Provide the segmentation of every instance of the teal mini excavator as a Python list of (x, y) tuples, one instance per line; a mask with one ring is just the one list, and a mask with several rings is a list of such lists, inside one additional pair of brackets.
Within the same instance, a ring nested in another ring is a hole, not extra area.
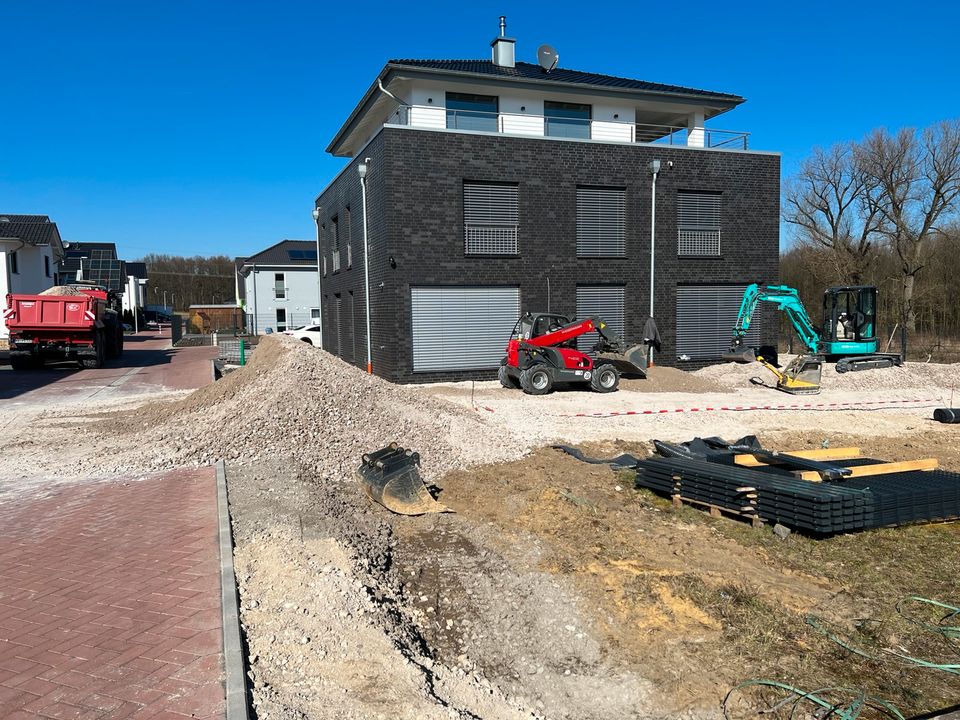
[(733, 332), (731, 347), (724, 360), (747, 363), (759, 360), (769, 366), (768, 359), (758, 355), (757, 348), (745, 346), (744, 338), (759, 302), (770, 302), (786, 314), (808, 353), (799, 356), (782, 371), (776, 372), (778, 378), (777, 389), (794, 394), (818, 393), (820, 384), (820, 367), (823, 362), (835, 362), (838, 373), (896, 366), (903, 364), (899, 354), (877, 352), (879, 344), (876, 332), (876, 307), (877, 289), (872, 286), (851, 286), (828, 288), (824, 294), (822, 327), (818, 329), (813, 323), (794, 288), (782, 285), (760, 286), (755, 283), (746, 288)]

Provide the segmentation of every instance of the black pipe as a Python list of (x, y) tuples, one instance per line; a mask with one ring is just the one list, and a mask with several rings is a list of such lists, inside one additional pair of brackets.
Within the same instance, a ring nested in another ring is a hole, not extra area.
[(960, 408), (939, 408), (934, 410), (933, 419), (942, 423), (953, 424), (960, 424)]

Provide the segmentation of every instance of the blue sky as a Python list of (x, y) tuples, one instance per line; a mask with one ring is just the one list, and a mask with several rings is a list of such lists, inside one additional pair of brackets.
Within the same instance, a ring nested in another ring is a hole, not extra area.
[(874, 127), (920, 126), (960, 114), (960, 61), (953, 42), (960, 15), (954, 3), (636, 3), (594, 5), (579, 3), (355, 3), (170, 0), (0, 0), (0, 27), (5, 28), (0, 74), (0, 212), (50, 214), (67, 240), (117, 242), (122, 256), (132, 259), (148, 252), (244, 255), (285, 237), (312, 238), (311, 201), (345, 162), (324, 154), (325, 146), (388, 58), (487, 58), (500, 13), (508, 16), (508, 34), (517, 38), (517, 58), (534, 62), (536, 46), (548, 41), (560, 51), (560, 66), (741, 94), (748, 102), (712, 124), (752, 132), (751, 147), (782, 152), (785, 178), (813, 146), (860, 138)]

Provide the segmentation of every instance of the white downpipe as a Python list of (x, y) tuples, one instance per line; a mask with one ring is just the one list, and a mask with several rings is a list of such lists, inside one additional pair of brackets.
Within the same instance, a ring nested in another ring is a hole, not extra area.
[(365, 304), (367, 369), (368, 374), (372, 374), (371, 326), (370, 314), (369, 258), (366, 195), (366, 182), (367, 160), (359, 166), (362, 195), (362, 216), (364, 260)]
[[(651, 200), (651, 223), (650, 238), (651, 242), (650, 257), (650, 276), (649, 280), (650, 292), (649, 316), (654, 318), (654, 298), (655, 276), (655, 218), (656, 196), (656, 186), (658, 174), (660, 170), (661, 164), (659, 160), (652, 160), (649, 166), (652, 173)], [(654, 350), (652, 345), (649, 346), (649, 366), (653, 367), (653, 356)]]
[(320, 234), (321, 228), (319, 208), (315, 207), (313, 212), (316, 228), (316, 242), (317, 270), (318, 308), (319, 320), (318, 325), (320, 329), (320, 343), (321, 349), (324, 349), (323, 334), (323, 329), (324, 325), (322, 307), (322, 284), (321, 259)]

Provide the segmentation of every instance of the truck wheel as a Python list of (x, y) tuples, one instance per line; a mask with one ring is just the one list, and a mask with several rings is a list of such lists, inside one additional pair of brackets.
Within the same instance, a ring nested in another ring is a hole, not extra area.
[(523, 371), (520, 373), (520, 386), (525, 393), (533, 395), (542, 395), (547, 394), (552, 391), (553, 380), (552, 375), (549, 370), (540, 365), (536, 365)]
[(13, 370), (20, 371), (32, 369), (36, 366), (33, 357), (29, 355), (11, 354), (10, 361), (11, 367)]
[(498, 371), (498, 380), (503, 387), (509, 389), (516, 389), (518, 385), (515, 379), (509, 373), (505, 365), (501, 365)]
[(606, 363), (595, 368), (589, 384), (593, 390), (597, 392), (604, 393), (612, 392), (618, 389), (620, 377), (618, 370), (612, 365)]

